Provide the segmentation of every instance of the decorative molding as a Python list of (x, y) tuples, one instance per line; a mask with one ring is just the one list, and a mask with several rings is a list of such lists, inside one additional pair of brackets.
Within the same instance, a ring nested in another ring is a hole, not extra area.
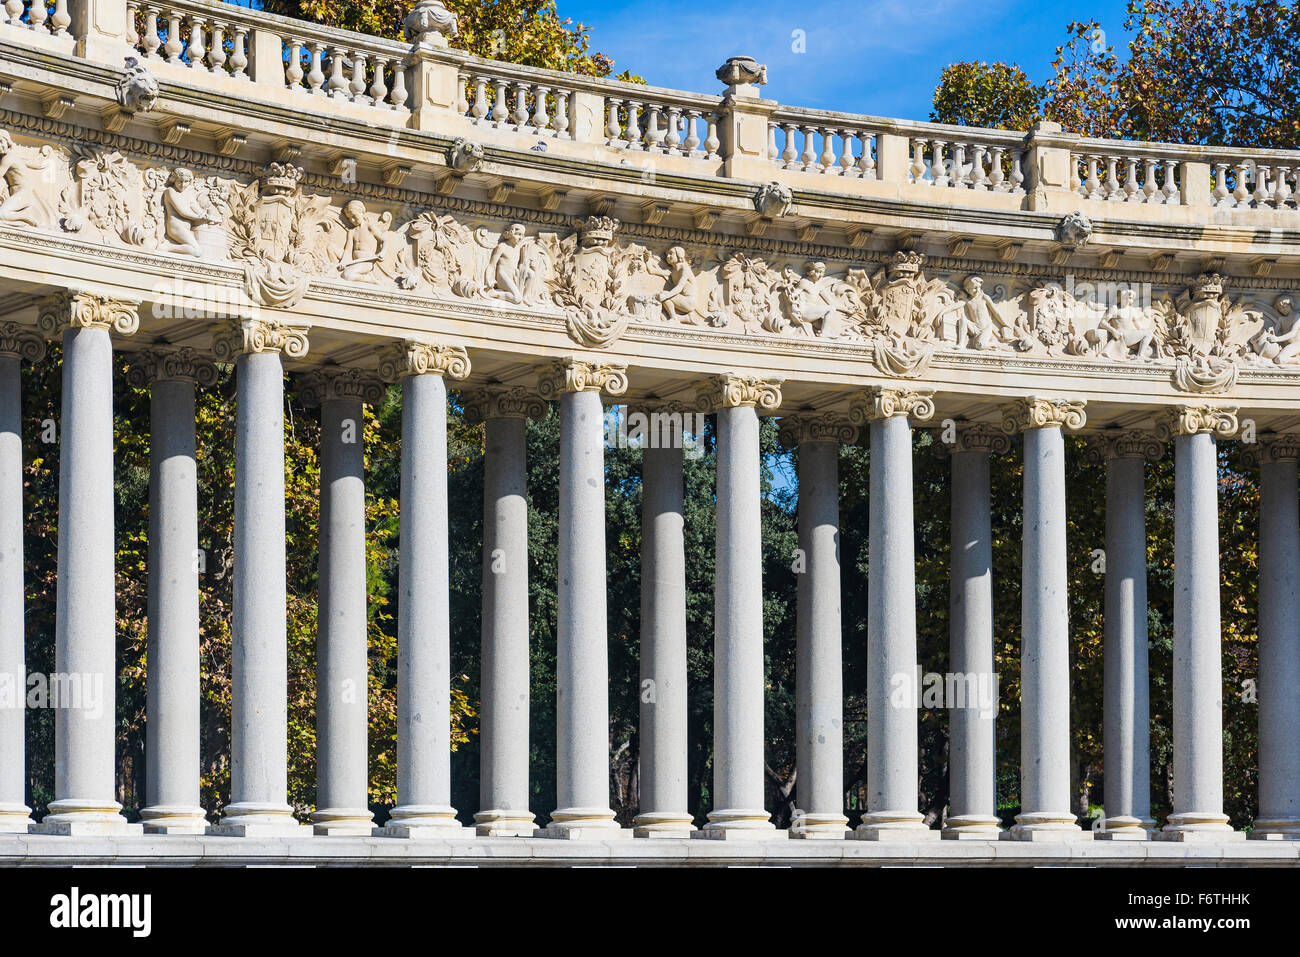
[(212, 353), (219, 362), (234, 362), (239, 355), (274, 353), (282, 353), (289, 358), (298, 359), (306, 356), (309, 348), (308, 336), (309, 326), (293, 326), (273, 321), (240, 318), (213, 334)]
[(1260, 436), (1257, 443), (1243, 447), (1243, 458), (1248, 465), (1255, 466), (1300, 461), (1300, 433), (1267, 433)]
[(478, 424), (494, 418), (528, 418), (538, 421), (547, 415), (548, 404), (534, 392), (523, 387), (508, 387), (496, 384), (490, 384), (479, 389), (462, 391), (465, 420), (471, 424)]
[(33, 363), (42, 360), (46, 354), (46, 346), (44, 338), (37, 330), (32, 327), (13, 322), (1, 322), (0, 327), (0, 357), (5, 357), (23, 359)]
[(212, 387), (218, 380), (218, 371), (214, 362), (191, 347), (153, 347), (137, 353), (133, 358), (127, 372), (128, 381), (133, 387), (144, 388), (158, 381), (187, 380), (204, 387)]
[(852, 444), (856, 442), (859, 430), (844, 413), (807, 411), (786, 414), (779, 420), (778, 433), (779, 440), (788, 448), (815, 442), (833, 442), (839, 444)]
[(328, 366), (302, 374), (298, 379), (298, 394), (306, 406), (318, 406), (328, 401), (351, 400), (373, 405), (381, 403), (386, 395), (385, 384), (373, 371), (352, 367)]
[(1197, 434), (1211, 434), (1217, 437), (1231, 438), (1239, 428), (1236, 407), (1221, 407), (1206, 405), (1184, 405), (1162, 410), (1157, 423), (1157, 434), (1163, 442), (1173, 437)]
[(39, 306), (37, 325), (46, 338), (54, 338), (67, 329), (105, 329), (123, 336), (131, 336), (139, 330), (139, 303), (70, 290), (66, 290), (42, 301)]
[(1034, 429), (1054, 427), (1075, 430), (1081, 429), (1086, 423), (1085, 403), (1080, 401), (1046, 398), (1031, 396), (1018, 399), (1004, 407), (1002, 429), (1009, 434)]
[(545, 400), (554, 400), (567, 393), (591, 392), (602, 392), (612, 396), (619, 396), (625, 393), (628, 387), (627, 368), (626, 363), (603, 363), (584, 360), (572, 356), (553, 361), (539, 372), (538, 383), (538, 394)]
[(915, 421), (926, 421), (934, 415), (935, 411), (933, 390), (907, 390), (873, 385), (864, 395), (854, 400), (850, 406), (849, 419), (859, 425), (898, 416), (906, 416)]
[(1165, 444), (1153, 433), (1140, 430), (1109, 429), (1087, 437), (1086, 460), (1093, 464), (1103, 464), (1113, 459), (1143, 459), (1147, 461), (1156, 461), (1163, 455)]
[(709, 411), (715, 411), (721, 408), (742, 407), (754, 407), (767, 412), (773, 411), (780, 407), (783, 400), (781, 389), (784, 377), (762, 377), (722, 372), (697, 386), (697, 399), (701, 407)]
[[(936, 450), (942, 456), (946, 457), (956, 453), (970, 452), (992, 454), (1007, 454), (1011, 447), (1010, 437), (998, 427), (987, 423), (961, 420), (955, 423), (956, 429), (953, 442), (947, 443), (938, 438), (935, 443)], [(936, 432), (943, 433), (941, 428)]]
[(463, 379), (469, 376), (471, 369), (469, 356), (463, 347), (427, 343), (409, 339), (383, 347), (379, 351), (379, 375), (384, 381), (393, 382), (406, 376), (431, 374), (453, 379)]

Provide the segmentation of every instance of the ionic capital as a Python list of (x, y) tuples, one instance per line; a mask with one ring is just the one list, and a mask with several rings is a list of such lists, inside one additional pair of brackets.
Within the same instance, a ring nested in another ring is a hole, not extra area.
[(298, 394), (306, 406), (318, 406), (328, 401), (339, 400), (351, 400), (373, 405), (382, 403), (385, 393), (384, 383), (371, 371), (358, 368), (329, 367), (313, 370), (298, 377)]
[(213, 335), (212, 353), (219, 362), (234, 362), (240, 355), (281, 353), (290, 358), (303, 358), (309, 350), (308, 326), (292, 326), (269, 320), (239, 319), (229, 323)]
[(489, 385), (480, 389), (463, 392), (465, 420), (471, 424), (478, 424), (490, 419), (507, 418), (530, 418), (536, 420), (544, 418), (547, 412), (547, 404), (534, 392), (522, 387), (508, 387), (501, 385)]
[(778, 430), (779, 439), (786, 447), (796, 447), (807, 443), (820, 442), (831, 442), (839, 444), (852, 444), (857, 440), (858, 430), (850, 421), (847, 415), (833, 412), (803, 412), (783, 416), (780, 420)]
[(1155, 461), (1163, 455), (1164, 443), (1155, 435), (1149, 432), (1138, 430), (1111, 429), (1088, 436), (1086, 458), (1090, 463), (1101, 464), (1116, 459), (1143, 459), (1147, 461)]
[(1004, 407), (1002, 429), (1009, 434), (1035, 429), (1056, 427), (1077, 430), (1083, 427), (1086, 422), (1085, 403), (1080, 401), (1057, 399), (1030, 396), (1020, 398)]
[(1284, 462), (1300, 462), (1300, 434), (1292, 433), (1269, 433), (1259, 436), (1258, 442), (1245, 448), (1242, 456), (1250, 466), (1259, 466)]
[(379, 349), (379, 375), (383, 380), (393, 382), (407, 376), (432, 374), (454, 379), (463, 379), (469, 376), (471, 369), (469, 356), (463, 347), (428, 343), (412, 340), (406, 340)]
[(653, 395), (649, 395), (637, 400), (627, 402), (629, 412), (640, 412), (648, 414), (659, 413), (659, 414), (678, 415), (694, 414), (700, 411), (698, 404), (676, 400), (663, 399)]
[(31, 327), (12, 322), (0, 323), (0, 357), (24, 359), (30, 362), (37, 362), (44, 358), (46, 351), (45, 341), (41, 334)]
[(622, 395), (628, 389), (627, 366), (622, 363), (596, 363), (569, 356), (552, 362), (539, 373), (538, 391), (543, 400), (553, 400), (566, 393), (593, 392), (603, 392), (613, 396)]
[(1237, 408), (1202, 405), (1186, 405), (1169, 408), (1157, 422), (1157, 435), (1163, 442), (1173, 437), (1197, 434), (1211, 434), (1217, 437), (1230, 438), (1238, 431)]
[(214, 363), (191, 347), (173, 348), (151, 348), (138, 353), (130, 364), (127, 374), (128, 382), (136, 388), (146, 387), (157, 381), (187, 380), (209, 388), (217, 382), (218, 372)]
[(70, 329), (103, 329), (125, 336), (133, 335), (139, 328), (138, 302), (66, 290), (42, 301), (39, 306), (37, 325), (46, 338), (53, 338)]
[(935, 414), (933, 391), (922, 391), (873, 386), (850, 404), (849, 419), (857, 425), (899, 416), (906, 416), (916, 421), (926, 421)]
[(770, 412), (780, 407), (783, 400), (781, 389), (784, 377), (762, 377), (724, 373), (713, 376), (697, 386), (697, 401), (705, 410), (714, 411), (721, 408), (752, 407)]
[(950, 440), (946, 430), (939, 430), (939, 441), (935, 444), (941, 455), (966, 452), (1004, 454), (1010, 450), (1011, 444), (1010, 438), (1004, 431), (988, 423), (963, 421), (955, 422)]

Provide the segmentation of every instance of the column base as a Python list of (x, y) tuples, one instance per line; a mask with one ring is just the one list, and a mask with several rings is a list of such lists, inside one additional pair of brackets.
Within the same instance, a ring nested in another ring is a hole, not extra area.
[(1047, 843), (1065, 843), (1092, 840), (1094, 833), (1082, 829), (1076, 822), (1075, 816), (1066, 812), (1027, 812), (1015, 816), (1016, 824), (1008, 831), (1003, 834), (1001, 839)]
[(287, 805), (250, 802), (239, 802), (228, 807), (219, 823), (209, 826), (206, 831), (207, 836), (232, 837), (266, 837), (301, 836), (309, 833), (309, 828), (296, 820), (292, 815), (292, 808)]
[(633, 836), (637, 838), (659, 839), (680, 839), (689, 838), (696, 830), (691, 816), (683, 812), (652, 812), (638, 815), (633, 822)]
[(411, 839), (429, 839), (444, 840), (470, 839), (475, 836), (473, 829), (465, 828), (456, 818), (456, 811), (449, 806), (437, 805), (402, 805), (393, 810), (385, 826), (372, 828), (372, 836)]
[(864, 814), (860, 823), (854, 833), (854, 839), (893, 842), (905, 842), (935, 840), (940, 839), (940, 832), (925, 826), (923, 814), (912, 811), (878, 811)]
[(556, 809), (552, 814), (550, 823), (538, 832), (537, 837), (566, 840), (602, 840), (632, 838), (632, 829), (624, 829), (616, 822), (614, 812), (607, 808), (575, 808)]
[[(1255, 821), (1252, 829), (1247, 836), (1253, 840), (1300, 840), (1300, 819), (1290, 818), (1284, 818), (1264, 819), (1260, 818)], [(4, 826), (0, 818), (0, 829)]]
[(847, 817), (841, 814), (805, 813), (792, 822), (788, 832), (789, 839), (808, 840), (844, 840), (851, 836)]
[(115, 802), (107, 802), (77, 799), (65, 799), (53, 802), (49, 806), (49, 812), (40, 823), (31, 823), (28, 828), (28, 833), (67, 836), (134, 835), (143, 834), (142, 824), (128, 822), (121, 814), (121, 806)]
[(374, 828), (373, 814), (367, 809), (339, 809), (329, 808), (315, 811), (311, 816), (313, 834), (319, 836), (370, 836)]
[(1134, 816), (1118, 816), (1113, 818), (1103, 817), (1098, 827), (1092, 831), (1094, 840), (1121, 841), (1151, 841), (1154, 822), (1149, 823)]
[(693, 838), (716, 840), (744, 840), (749, 841), (786, 839), (789, 832), (777, 830), (766, 810), (725, 809), (708, 812), (708, 821), (704, 828), (692, 834)]
[(942, 840), (999, 840), (1003, 832), (998, 818), (990, 815), (960, 815), (946, 818), (940, 834)]
[(1244, 832), (1234, 830), (1230, 825), (1228, 816), (1219, 813), (1205, 812), (1181, 812), (1170, 815), (1167, 823), (1159, 836), (1161, 841), (1210, 843), (1243, 840), (1247, 837)]
[(27, 833), (34, 822), (31, 817), (31, 809), (22, 804), (0, 804), (0, 833)]
[(482, 837), (531, 837), (538, 828), (533, 814), (527, 811), (519, 811), (500, 809), (478, 812), (474, 815), (476, 835)]
[(209, 826), (204, 809), (198, 806), (182, 805), (154, 805), (140, 810), (144, 834), (204, 834)]

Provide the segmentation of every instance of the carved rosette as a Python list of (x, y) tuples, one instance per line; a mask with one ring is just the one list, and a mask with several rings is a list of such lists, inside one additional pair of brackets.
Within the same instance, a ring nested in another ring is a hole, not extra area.
[(379, 352), (379, 375), (384, 381), (394, 382), (405, 376), (432, 374), (454, 379), (463, 379), (469, 376), (471, 369), (469, 356), (463, 347), (426, 343), (413, 340), (405, 340), (383, 348)]
[(298, 378), (298, 394), (306, 406), (318, 406), (328, 401), (339, 400), (352, 400), (373, 405), (381, 403), (385, 395), (385, 384), (370, 370), (337, 367), (312, 370)]
[(123, 336), (133, 335), (139, 328), (138, 303), (131, 301), (67, 290), (44, 300), (39, 307), (37, 325), (46, 338), (53, 338), (68, 329), (105, 329)]
[(859, 425), (897, 416), (906, 416), (916, 421), (926, 421), (935, 414), (934, 391), (917, 391), (875, 386), (853, 402), (849, 410), (850, 420)]
[(742, 407), (752, 407), (769, 412), (780, 407), (782, 400), (781, 386), (784, 381), (784, 377), (762, 377), (722, 373), (697, 386), (697, 401), (705, 410), (714, 411), (721, 408)]
[(611, 396), (620, 396), (628, 389), (627, 366), (623, 363), (597, 363), (570, 357), (554, 361), (539, 374), (538, 391), (542, 399), (550, 401), (559, 398), (562, 394), (592, 391), (605, 393)]
[(1243, 458), (1248, 465), (1255, 466), (1300, 461), (1300, 434), (1292, 433), (1270, 433), (1259, 436), (1259, 441), (1243, 449)]
[(1054, 427), (1075, 430), (1081, 429), (1086, 423), (1085, 403), (1081, 401), (1054, 399), (1031, 396), (1021, 398), (1004, 408), (1002, 429), (1009, 434), (1034, 429)]
[(1148, 461), (1156, 461), (1164, 454), (1164, 443), (1156, 436), (1149, 432), (1137, 430), (1109, 429), (1088, 437), (1086, 455), (1087, 461), (1093, 464), (1103, 464), (1114, 459), (1144, 459)]
[(1206, 405), (1186, 405), (1167, 409), (1157, 423), (1157, 435), (1164, 442), (1173, 437), (1197, 434), (1211, 434), (1217, 437), (1229, 438), (1236, 434), (1238, 427), (1237, 407), (1218, 407)]
[(956, 423), (955, 437), (951, 443), (936, 440), (936, 449), (941, 456), (947, 456), (955, 453), (970, 452), (1004, 454), (1010, 451), (1011, 443), (1009, 436), (999, 428), (987, 423), (960, 421)]
[(496, 385), (464, 393), (464, 408), (465, 420), (471, 424), (479, 424), (489, 419), (504, 418), (527, 418), (539, 420), (545, 417), (548, 408), (546, 402), (532, 391), (522, 387), (508, 387)]
[(30, 362), (37, 362), (44, 358), (46, 351), (45, 341), (41, 334), (31, 327), (12, 322), (0, 323), (0, 357), (24, 359)]
[(305, 357), (309, 348), (308, 336), (309, 326), (290, 326), (273, 321), (250, 319), (242, 319), (231, 323), (213, 335), (212, 352), (218, 362), (233, 362), (241, 355), (273, 353), (282, 353), (286, 357), (296, 359)]
[(144, 388), (157, 381), (187, 380), (204, 387), (211, 387), (217, 382), (218, 370), (213, 362), (190, 347), (171, 348), (154, 348), (143, 351), (135, 356), (127, 372), (128, 383), (137, 388)]
[(783, 445), (792, 448), (808, 443), (819, 442), (831, 442), (839, 444), (851, 444), (857, 441), (858, 430), (845, 414), (832, 412), (805, 412), (782, 416), (779, 425), (778, 436)]

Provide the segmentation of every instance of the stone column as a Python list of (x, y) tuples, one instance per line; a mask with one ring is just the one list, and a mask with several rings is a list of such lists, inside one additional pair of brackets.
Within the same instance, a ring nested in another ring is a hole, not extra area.
[(642, 514), (639, 721), (640, 735), (639, 812), (634, 822), (634, 837), (688, 837), (694, 832), (693, 819), (688, 810), (688, 739), (687, 632), (684, 509), (683, 441), (691, 411), (684, 405), (649, 402), (638, 407), (649, 423), (647, 443), (642, 452)]
[(1021, 431), (1024, 445), (1023, 498), (1021, 703), (1021, 785), (1022, 811), (1007, 836), (1012, 839), (1035, 841), (1070, 841), (1091, 838), (1091, 831), (1082, 831), (1070, 809), (1069, 639), (1066, 550), (1065, 462), (1063, 428), (1080, 429), (1086, 421), (1083, 402), (1030, 397), (1019, 400), (1004, 413), (1003, 429), (1008, 432)]
[(561, 420), (557, 613), (557, 807), (543, 835), (566, 839), (630, 837), (632, 832), (619, 827), (609, 806), (608, 657), (607, 641), (603, 427), (602, 391), (617, 397), (627, 389), (626, 366), (619, 364), (598, 364), (572, 358), (555, 361), (539, 378), (539, 392), (544, 399), (559, 399)]
[(528, 418), (539, 419), (546, 415), (548, 406), (528, 389), (494, 386), (466, 396), (466, 420), (485, 423), (481, 650), (480, 785), (480, 811), (474, 814), (478, 836), (530, 836), (537, 828), (529, 806), (529, 753), (530, 657), (528, 522), (526, 455)]
[(1300, 839), (1300, 704), (1300, 533), (1300, 490), (1297, 479), (1297, 463), (1300, 459), (1300, 434), (1262, 435), (1259, 445), (1247, 448), (1248, 458), (1260, 466), (1258, 710), (1259, 732), (1259, 811), (1249, 836), (1253, 839)]
[(1146, 840), (1156, 824), (1150, 815), (1149, 758), (1149, 697), (1144, 470), (1146, 461), (1160, 457), (1164, 446), (1152, 436), (1140, 431), (1109, 430), (1090, 439), (1088, 460), (1106, 464), (1104, 655), (1104, 699), (1105, 817), (1096, 838), (1110, 840)]
[(384, 350), (379, 358), (382, 377), (402, 384), (402, 439), (400, 541), (398, 596), (397, 804), (385, 826), (374, 830), (377, 835), (405, 838), (472, 838), (473, 832), (461, 826), (450, 803), (450, 659), (449, 568), (446, 433), (446, 377), (464, 379), (471, 370), (465, 349), (407, 341)]
[(1222, 680), (1216, 436), (1230, 437), (1237, 432), (1236, 409), (1205, 406), (1182, 406), (1170, 410), (1159, 426), (1162, 438), (1173, 438), (1175, 453), (1175, 530), (1173, 675), (1174, 807), (1161, 836), (1168, 840), (1226, 840), (1245, 836), (1232, 830), (1222, 809)]
[(240, 320), (213, 336), (213, 353), (219, 361), (236, 364), (236, 419), (232, 649), (232, 724), (231, 803), (209, 835), (254, 837), (297, 834), (301, 830), (287, 801), (287, 599), (285, 531), (284, 372), (281, 355), (302, 359), (308, 348), (306, 329), (262, 320)]
[(1004, 454), (1010, 450), (1009, 436), (994, 427), (979, 423), (962, 423), (945, 447), (951, 458), (950, 652), (950, 666), (963, 697), (960, 702), (949, 701), (949, 754), (950, 802), (941, 837), (948, 839), (996, 840), (1001, 836), (1000, 821), (996, 814), (996, 720), (998, 708), (998, 677), (994, 663), (992, 559), (991, 554), (990, 453)]
[(717, 412), (717, 477), (716, 508), (713, 805), (701, 837), (725, 839), (786, 837), (787, 832), (776, 830), (765, 808), (764, 739), (765, 678), (763, 645), (759, 409), (771, 412), (781, 405), (780, 379), (723, 374), (698, 387), (699, 405)]
[(364, 470), (364, 405), (383, 402), (385, 391), (382, 381), (361, 369), (332, 367), (311, 372), (302, 378), (299, 391), (305, 404), (320, 407), (321, 431), (316, 710), (317, 807), (312, 816), (315, 835), (370, 835), (374, 818), (369, 809), (368, 744), (368, 642), (365, 479)]
[(39, 361), (45, 356), (45, 343), (34, 329), (14, 323), (0, 323), (0, 832), (26, 832), (32, 822), (25, 801), (25, 716), (26, 674), (24, 644), (24, 572), (23, 531), (24, 527), (22, 423), (20, 360)]
[(139, 323), (136, 304), (83, 293), (66, 292), (42, 303), (37, 322), (48, 338), (63, 334), (63, 374), (60, 446), (58, 560), (54, 675), (51, 681), (51, 703), (55, 708), (55, 798), (41, 823), (32, 827), (32, 832), (71, 835), (138, 833), (141, 826), (126, 823), (115, 797), (115, 684), (115, 591), (113, 369), (111, 331), (126, 336), (134, 334)]
[(915, 692), (917, 660), (915, 617), (915, 580), (911, 428), (908, 417), (923, 421), (934, 415), (932, 393), (874, 387), (850, 408), (854, 422), (870, 424), (869, 556), (867, 660), (868, 736), (867, 775), (868, 807), (855, 834), (859, 839), (901, 841), (937, 839), (940, 833), (927, 827), (918, 809), (918, 730)]
[(849, 833), (844, 808), (842, 691), (842, 632), (840, 590), (838, 471), (839, 444), (856, 442), (857, 429), (843, 416), (832, 413), (805, 413), (782, 417), (780, 435), (785, 445), (798, 448), (798, 533), (799, 537), (796, 636), (796, 790), (798, 814), (789, 831), (792, 838), (844, 839)]
[(190, 348), (149, 350), (141, 355), (128, 374), (133, 385), (150, 388), (151, 430), (149, 544), (148, 647), (146, 690), (146, 806), (140, 811), (146, 833), (203, 834), (208, 821), (200, 802), (200, 633), (199, 578), (203, 556), (199, 553), (195, 402), (195, 384), (211, 387), (218, 380), (216, 366)]

